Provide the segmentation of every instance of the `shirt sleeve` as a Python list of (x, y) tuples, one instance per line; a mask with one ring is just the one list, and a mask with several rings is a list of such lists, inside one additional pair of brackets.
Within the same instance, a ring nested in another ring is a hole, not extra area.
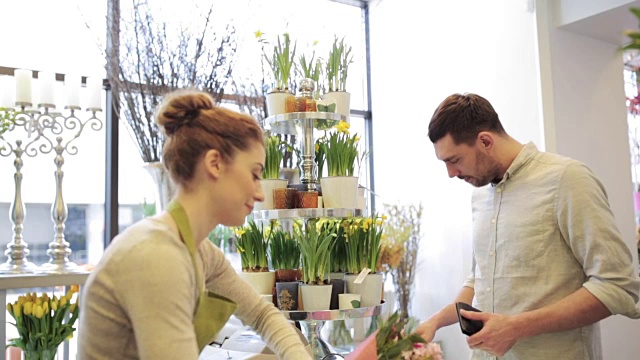
[(474, 289), (475, 281), (475, 269), (476, 265), (475, 256), (476, 255), (472, 254), (472, 260), (471, 271), (467, 278), (466, 279), (463, 284), (464, 287), (468, 287), (472, 289)]
[(206, 275), (206, 283), (207, 289), (230, 299), (239, 304), (235, 314), (243, 323), (250, 326), (261, 335), (266, 344), (282, 359), (289, 360), (312, 360), (311, 356), (306, 350), (295, 329), (276, 307), (262, 300), (259, 294), (238, 275), (224, 255), (221, 250), (208, 241), (204, 241), (200, 246), (200, 250), (203, 257), (204, 271)]
[(604, 186), (585, 165), (576, 162), (566, 167), (560, 179), (557, 195), (557, 215), (560, 231), (570, 247), (577, 261), (581, 264), (587, 278), (583, 286), (602, 302), (612, 314), (620, 314), (632, 318), (640, 318), (640, 312), (636, 307), (640, 286), (629, 248), (622, 239), (609, 205)]
[[(124, 258), (120, 262), (116, 288), (121, 289), (117, 295), (130, 320), (133, 327), (138, 354), (141, 359), (198, 359), (199, 353), (192, 321), (195, 307), (193, 265), (186, 249), (183, 244), (172, 241), (155, 241), (149, 246), (138, 246)], [(148, 235), (160, 239), (169, 235), (161, 231), (156, 231)]]

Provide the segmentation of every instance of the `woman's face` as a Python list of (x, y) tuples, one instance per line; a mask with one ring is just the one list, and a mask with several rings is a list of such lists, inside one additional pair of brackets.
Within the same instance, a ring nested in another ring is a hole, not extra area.
[(220, 203), (219, 223), (228, 226), (239, 226), (243, 224), (246, 216), (252, 212), (255, 201), (264, 201), (264, 195), (261, 186), (260, 181), (265, 161), (265, 151), (263, 145), (258, 142), (254, 142), (247, 151), (238, 151), (233, 158), (224, 166), (224, 170), (221, 174), (219, 183), (220, 187), (215, 201)]

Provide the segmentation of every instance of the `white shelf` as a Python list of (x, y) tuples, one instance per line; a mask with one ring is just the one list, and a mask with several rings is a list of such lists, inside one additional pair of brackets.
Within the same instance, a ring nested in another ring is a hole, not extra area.
[(67, 286), (79, 284), (83, 284), (89, 275), (89, 272), (83, 273), (48, 274), (0, 274), (0, 290), (30, 288), (59, 286)]

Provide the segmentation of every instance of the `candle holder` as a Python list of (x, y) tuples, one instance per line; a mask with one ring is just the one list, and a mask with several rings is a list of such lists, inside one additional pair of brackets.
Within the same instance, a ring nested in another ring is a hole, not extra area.
[[(13, 236), (7, 247), (5, 255), (9, 258), (4, 264), (0, 265), (0, 273), (6, 274), (27, 273), (37, 272), (38, 267), (26, 259), (29, 254), (28, 244), (23, 238), (22, 234), (24, 221), (26, 217), (26, 210), (22, 197), (22, 181), (23, 175), (21, 171), (23, 164), (23, 155), (26, 154), (31, 157), (35, 156), (39, 150), (44, 153), (52, 151), (52, 144), (47, 138), (43, 136), (44, 127), (49, 126), (52, 122), (50, 118), (37, 123), (32, 122), (29, 115), (22, 113), (17, 113), (12, 123), (6, 133), (13, 133), (18, 128), (23, 128), (28, 134), (26, 145), (22, 146), (23, 140), (15, 140), (15, 146), (5, 139), (4, 134), (0, 136), (0, 156), (7, 157), (13, 154), (15, 156), (14, 165), (15, 169), (14, 178), (14, 197), (10, 209), (10, 220), (13, 225)], [(30, 136), (35, 133), (33, 138)]]
[[(11, 212), (11, 220), (14, 225), (14, 236), (5, 253), (9, 258), (6, 264), (0, 267), (0, 272), (34, 272), (56, 273), (79, 272), (83, 271), (80, 267), (68, 259), (72, 252), (65, 238), (64, 232), (68, 211), (63, 198), (62, 189), (64, 154), (75, 155), (79, 152), (73, 141), (79, 137), (87, 126), (96, 131), (102, 130), (103, 122), (95, 116), (99, 108), (87, 109), (91, 114), (87, 120), (83, 121), (76, 115), (78, 107), (74, 106), (66, 107), (70, 114), (66, 116), (58, 112), (53, 112), (54, 108), (46, 105), (39, 110), (30, 109), (24, 110), (32, 104), (24, 102), (15, 103), (20, 109), (16, 114), (15, 121), (7, 133), (12, 133), (18, 128), (22, 128), (27, 134), (29, 140), (35, 132), (35, 137), (22, 148), (23, 140), (17, 140), (15, 148), (0, 135), (0, 139), (10, 147), (0, 153), (3, 156), (15, 155), (15, 196)], [(28, 252), (26, 243), (22, 238), (22, 231), (24, 219), (26, 214), (21, 196), (21, 181), (22, 153), (34, 158), (38, 153), (45, 154), (53, 151), (56, 155), (54, 159), (56, 187), (55, 199), (51, 208), (51, 217), (54, 224), (55, 235), (53, 240), (49, 244), (47, 255), (51, 258), (48, 262), (35, 269), (26, 259)]]

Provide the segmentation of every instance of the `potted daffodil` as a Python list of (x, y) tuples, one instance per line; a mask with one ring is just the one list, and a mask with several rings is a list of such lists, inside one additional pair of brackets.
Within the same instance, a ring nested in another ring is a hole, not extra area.
[(355, 175), (355, 168), (356, 162), (360, 163), (366, 154), (361, 155), (358, 147), (360, 138), (355, 134), (351, 135), (349, 131), (350, 126), (346, 121), (341, 121), (335, 127), (330, 134), (326, 135), (324, 140), (319, 143), (319, 146), (323, 148), (323, 152), (326, 159), (326, 164), (328, 176), (320, 178), (323, 200), (326, 208), (357, 208), (358, 176)]

